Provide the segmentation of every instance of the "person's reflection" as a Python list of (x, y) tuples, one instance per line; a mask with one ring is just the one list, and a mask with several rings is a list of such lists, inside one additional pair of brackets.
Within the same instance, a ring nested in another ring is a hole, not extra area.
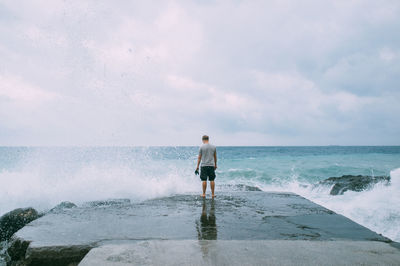
[(202, 208), (202, 212), (200, 218), (200, 222), (196, 222), (197, 226), (198, 238), (198, 240), (216, 240), (217, 238), (217, 229), (215, 213), (215, 203), (213, 199), (211, 200), (210, 205), (210, 209), (207, 215), (207, 200), (203, 198)]
[(196, 227), (198, 235), (198, 238), (201, 250), (203, 254), (203, 258), (208, 257), (209, 249), (211, 247), (215, 244), (204, 240), (217, 240), (217, 230), (215, 212), (215, 204), (213, 199), (211, 200), (210, 205), (210, 209), (207, 215), (207, 200), (203, 198), (202, 206), (202, 210), (201, 214), (200, 219), (196, 221)]

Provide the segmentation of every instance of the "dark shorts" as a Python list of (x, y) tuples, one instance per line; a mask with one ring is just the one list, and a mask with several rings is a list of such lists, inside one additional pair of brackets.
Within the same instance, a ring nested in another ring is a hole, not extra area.
[(215, 177), (216, 177), (215, 172), (215, 167), (211, 166), (202, 166), (201, 169), (200, 175), (200, 179), (203, 181), (207, 181), (207, 177), (209, 181), (214, 181)]

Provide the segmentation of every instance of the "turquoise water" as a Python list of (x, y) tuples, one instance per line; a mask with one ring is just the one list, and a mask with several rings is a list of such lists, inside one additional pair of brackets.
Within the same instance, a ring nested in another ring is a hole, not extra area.
[[(138, 201), (167, 195), (200, 192), (200, 180), (193, 174), (199, 147), (98, 147), (80, 148), (76, 147), (42, 148), (14, 147), (0, 147), (0, 180), (1, 184), (0, 205), (0, 215), (14, 208), (32, 206), (41, 210), (49, 209), (61, 201), (67, 200), (80, 204), (86, 201), (114, 198), (128, 198)], [(400, 146), (370, 147), (358, 147), (329, 146), (325, 147), (217, 147), (219, 161), (217, 173), (217, 189), (232, 190), (239, 189), (239, 184), (258, 186), (261, 190), (287, 191), (294, 192), (346, 216), (376, 231), (396, 240), (400, 240), (400, 201), (398, 196), (400, 191)], [(370, 190), (359, 192), (347, 192), (341, 196), (329, 196), (329, 188), (311, 186), (317, 182), (333, 176), (341, 176), (346, 174), (359, 175), (391, 175), (392, 181), (389, 186), (378, 184)]]
[(221, 157), (227, 156), (223, 159), (221, 169), (222, 167), (221, 179), (228, 181), (232, 179), (241, 178), (247, 180), (252, 180), (262, 184), (284, 184), (295, 179), (300, 182), (309, 183), (314, 183), (332, 176), (339, 176), (347, 174), (358, 175), (389, 175), (390, 171), (398, 167), (400, 162), (400, 149), (397, 147), (389, 147), (385, 148), (381, 147), (287, 147), (281, 148), (262, 147), (258, 148), (246, 148), (242, 158), (238, 155), (233, 156), (229, 153), (241, 152), (234, 149), (224, 150), (221, 153)]

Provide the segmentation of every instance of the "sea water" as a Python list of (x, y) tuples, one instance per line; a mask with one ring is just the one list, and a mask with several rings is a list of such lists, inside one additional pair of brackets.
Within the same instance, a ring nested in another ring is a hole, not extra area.
[[(15, 208), (32, 206), (40, 211), (46, 211), (62, 201), (70, 201), (79, 205), (87, 201), (126, 198), (137, 201), (177, 194), (200, 193), (200, 178), (194, 174), (198, 151), (198, 147), (56, 147), (49, 148), (29, 147), (0, 147), (0, 215)], [(341, 146), (328, 146), (326, 147), (218, 147), (217, 190), (240, 190), (244, 185), (257, 187), (265, 191), (287, 191), (296, 193), (349, 218), (396, 241), (400, 241), (400, 146), (347, 147)], [(386, 175), (392, 177), (389, 184), (379, 183), (362, 192), (347, 191), (342, 195), (329, 195), (330, 187), (315, 185), (320, 181), (330, 177), (337, 177), (343, 175), (367, 175), (371, 176)]]

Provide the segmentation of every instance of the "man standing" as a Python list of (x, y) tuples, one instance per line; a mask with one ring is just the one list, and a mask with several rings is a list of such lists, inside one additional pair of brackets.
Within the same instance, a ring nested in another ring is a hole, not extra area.
[(214, 193), (215, 185), (214, 179), (216, 178), (215, 171), (217, 168), (217, 162), (216, 147), (209, 143), (209, 138), (206, 134), (202, 138), (203, 145), (200, 147), (199, 152), (196, 171), (194, 172), (199, 175), (199, 166), (201, 162), (200, 178), (202, 181), (202, 186), (203, 192), (202, 197), (205, 197), (206, 193), (207, 183), (207, 177), (210, 182), (212, 198), (216, 197)]

